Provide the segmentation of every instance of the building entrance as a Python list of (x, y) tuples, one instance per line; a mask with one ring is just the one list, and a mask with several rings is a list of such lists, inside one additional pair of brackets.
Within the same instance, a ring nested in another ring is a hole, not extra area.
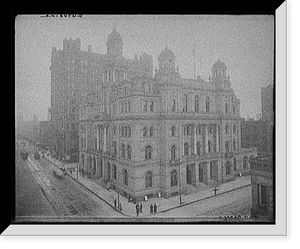
[(186, 180), (187, 184), (194, 185), (195, 185), (196, 181), (195, 165), (196, 164), (190, 164), (186, 166)]

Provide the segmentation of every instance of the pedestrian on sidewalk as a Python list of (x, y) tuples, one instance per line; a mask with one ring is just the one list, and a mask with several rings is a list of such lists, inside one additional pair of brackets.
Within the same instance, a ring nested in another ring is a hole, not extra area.
[(141, 202), (139, 208), (141, 210), (139, 210), (141, 214), (143, 210), (143, 206)]
[(153, 214), (153, 204), (151, 202), (150, 209), (150, 214)]
[(122, 206), (120, 202), (119, 206), (119, 210), (122, 211)]
[(154, 212), (156, 215), (157, 211), (157, 206), (155, 202), (154, 204)]
[(138, 217), (139, 215), (139, 203), (137, 203), (136, 206), (136, 211)]

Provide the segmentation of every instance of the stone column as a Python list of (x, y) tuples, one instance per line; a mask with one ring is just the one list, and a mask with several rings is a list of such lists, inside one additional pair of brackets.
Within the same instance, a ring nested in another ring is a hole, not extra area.
[(99, 129), (101, 128), (97, 125), (96, 127), (98, 128), (96, 128), (97, 134), (97, 145), (96, 150), (99, 150), (100, 148), (100, 143), (99, 145), (100, 141), (100, 134), (98, 133), (100, 133)]
[(219, 125), (216, 125), (216, 151), (219, 152)]
[(208, 126), (206, 123), (205, 128), (205, 153), (208, 153)]
[(194, 124), (193, 127), (193, 140), (194, 152), (193, 150), (194, 154), (197, 154), (197, 150), (196, 141), (197, 140), (196, 137), (196, 124)]
[(106, 142), (107, 138), (107, 127), (105, 124), (103, 127), (104, 131), (104, 135), (103, 139), (104, 145), (104, 149), (103, 149), (105, 153), (107, 150), (107, 146), (106, 148), (107, 143), (106, 145), (107, 141)]
[(179, 144), (178, 151), (178, 158), (181, 158), (183, 155), (183, 134), (182, 129), (183, 127), (180, 123), (178, 126), (178, 146)]

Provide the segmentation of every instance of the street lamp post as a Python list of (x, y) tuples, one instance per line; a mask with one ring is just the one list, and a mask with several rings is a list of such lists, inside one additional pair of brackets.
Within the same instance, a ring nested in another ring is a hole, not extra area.
[(119, 208), (120, 203), (119, 194), (119, 178), (120, 172), (117, 172), (117, 189), (118, 199), (117, 203), (118, 203), (117, 207)]
[(179, 162), (179, 195), (180, 199), (179, 197), (180, 201), (180, 205), (182, 205), (182, 193), (181, 178), (181, 162)]
[(77, 181), (78, 179), (78, 175), (79, 165), (79, 161), (76, 166), (77, 166), (77, 171), (76, 169), (77, 177)]

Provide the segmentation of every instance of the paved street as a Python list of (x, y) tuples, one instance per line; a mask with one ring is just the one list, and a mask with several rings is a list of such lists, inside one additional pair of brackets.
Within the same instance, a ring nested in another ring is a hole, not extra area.
[(22, 218), (33, 218), (37, 217), (41, 219), (45, 217), (52, 217), (56, 216), (56, 215), (50, 204), (44, 195), (39, 185), (34, 178), (31, 172), (27, 166), (27, 163), (20, 157), (19, 153), (16, 153), (16, 159), (15, 170), (16, 174), (15, 176), (16, 182), (15, 186), (16, 188), (15, 205), (16, 203), (15, 211), (16, 217), (16, 221)]
[[(46, 160), (35, 161), (31, 154), (27, 161), (20, 162), (21, 158), (18, 159), (19, 162), (17, 168), (17, 194), (16, 198), (17, 214), (17, 219), (25, 219), (29, 216), (33, 217), (34, 216), (37, 221), (42, 217), (43, 221), (83, 221), (92, 222), (113, 217), (118, 218), (123, 217), (124, 215), (116, 211), (85, 188), (70, 177), (66, 175), (61, 179), (56, 178), (53, 173), (54, 166)], [(28, 194), (31, 199), (27, 199)], [(26, 179), (24, 176), (26, 171)], [(23, 195), (27, 192), (26, 196)]]

